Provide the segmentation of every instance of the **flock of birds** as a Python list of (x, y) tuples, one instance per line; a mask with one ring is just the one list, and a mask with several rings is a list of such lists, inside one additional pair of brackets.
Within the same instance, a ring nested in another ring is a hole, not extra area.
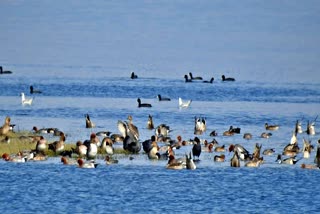
[[(194, 117), (194, 139), (187, 140), (183, 140), (180, 135), (171, 140), (170, 133), (172, 131), (168, 125), (162, 124), (155, 126), (151, 115), (148, 116), (147, 125), (147, 129), (154, 130), (154, 134), (147, 140), (141, 141), (138, 127), (134, 125), (133, 120), (130, 114), (127, 121), (120, 120), (116, 123), (120, 134), (112, 134), (108, 131), (102, 132), (92, 133), (89, 139), (83, 141), (77, 141), (74, 147), (70, 151), (65, 150), (66, 135), (57, 128), (46, 128), (40, 129), (33, 127), (34, 135), (20, 136), (19, 139), (36, 143), (35, 149), (28, 151), (22, 151), (17, 154), (3, 154), (2, 157), (5, 161), (22, 162), (30, 160), (47, 160), (47, 150), (52, 150), (55, 154), (60, 155), (62, 164), (75, 164), (83, 168), (94, 168), (98, 165), (95, 161), (101, 151), (105, 156), (104, 161), (108, 164), (114, 164), (119, 162), (113, 158), (115, 145), (121, 145), (123, 150), (131, 154), (139, 154), (142, 149), (150, 160), (167, 160), (166, 168), (171, 169), (196, 169), (202, 152), (205, 151), (210, 153), (215, 152), (222, 153), (213, 157), (214, 162), (226, 162), (225, 151), (233, 152), (233, 156), (230, 160), (230, 167), (239, 167), (242, 160), (246, 167), (258, 167), (265, 162), (261, 153), (261, 144), (256, 143), (253, 153), (250, 153), (243, 145), (237, 144), (231, 144), (227, 149), (224, 145), (220, 146), (218, 142), (214, 139), (210, 142), (206, 140), (201, 140), (197, 137), (208, 131), (205, 117)], [(296, 164), (301, 158), (297, 159), (298, 153), (303, 153), (303, 158), (309, 158), (314, 147), (309, 140), (303, 139), (303, 146), (302, 151), (298, 145), (297, 135), (303, 133), (301, 126), (301, 122), (297, 121), (289, 144), (284, 147), (282, 153), (278, 155), (276, 161), (282, 164)], [(14, 126), (10, 122), (10, 117), (6, 117), (3, 125), (0, 130), (1, 143), (10, 143), (9, 133), (13, 131)], [(314, 164), (301, 164), (302, 168), (318, 169), (320, 166), (320, 139), (319, 139)], [(270, 138), (274, 132), (279, 129), (279, 125), (271, 125), (265, 122), (265, 131), (261, 135), (262, 138)], [(231, 126), (221, 135), (226, 136), (231, 136), (241, 133), (241, 128)], [(179, 148), (190, 145), (190, 151), (186, 152), (184, 157), (176, 158), (175, 151)], [(313, 122), (308, 122), (306, 133), (309, 135), (316, 135), (315, 128), (316, 117)], [(85, 114), (85, 120), (86, 128), (91, 129), (95, 128), (96, 124), (91, 121), (89, 114)], [(25, 94), (21, 92), (21, 101), (23, 105), (31, 105), (35, 98), (26, 98)], [(193, 100), (183, 100), (180, 96), (178, 100), (180, 108), (188, 108)], [(190, 71), (189, 76), (185, 74), (185, 82), (202, 81), (200, 77), (194, 77)], [(48, 134), (59, 137), (59, 140), (49, 143), (44, 137)], [(137, 100), (139, 108), (149, 108), (153, 106), (148, 103), (143, 103), (139, 97)], [(262, 151), (263, 155), (271, 155), (275, 153), (275, 148), (270, 148)], [(171, 101), (171, 99), (158, 94), (156, 98), (160, 101)], [(234, 81), (236, 79), (222, 75), (222, 81)], [(30, 94), (43, 93), (30, 86)], [(244, 133), (243, 138), (249, 140), (253, 137), (251, 133)], [(214, 129), (210, 134), (211, 138), (217, 136), (217, 132)], [(131, 79), (135, 79), (139, 77), (132, 72)], [(215, 79), (212, 77), (210, 81), (203, 81), (206, 83), (212, 83)], [(2, 66), (0, 70), (3, 74)], [(288, 156), (284, 160), (283, 156)]]

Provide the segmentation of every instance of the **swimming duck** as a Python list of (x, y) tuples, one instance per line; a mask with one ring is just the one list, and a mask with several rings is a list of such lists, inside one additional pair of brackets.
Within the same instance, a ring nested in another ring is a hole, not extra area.
[(314, 161), (315, 164), (319, 167), (320, 167), (320, 146), (318, 145), (315, 158)]
[(156, 160), (160, 159), (160, 153), (158, 152), (159, 148), (158, 144), (154, 141), (151, 144), (151, 148), (148, 153), (148, 158), (151, 159), (155, 160), (156, 158)]
[(214, 157), (214, 161), (217, 162), (224, 162), (225, 160), (225, 155), (223, 154), (219, 155), (215, 155)]
[(263, 155), (268, 155), (268, 156), (273, 154), (275, 151), (275, 149), (273, 148), (269, 149), (265, 149), (263, 152)]
[(258, 158), (260, 159), (256, 159), (246, 162), (245, 166), (248, 167), (259, 167), (263, 161), (263, 158)]
[(308, 135), (315, 135), (315, 122), (310, 123), (308, 120), (307, 126), (307, 130), (306, 131)]
[(192, 80), (188, 78), (188, 75), (184, 75), (185, 81), (186, 82), (192, 82)]
[(319, 169), (319, 166), (314, 165), (310, 164), (303, 164), (305, 163), (301, 164), (301, 168), (306, 169)]
[(249, 153), (242, 145), (238, 144), (234, 145), (235, 144), (231, 144), (229, 147), (229, 152), (233, 152), (231, 151), (236, 152), (237, 150), (237, 154), (241, 160), (246, 160), (251, 159), (251, 155)]
[(8, 134), (10, 130), (10, 125), (11, 119), (8, 115), (5, 119), (4, 123), (2, 127), (0, 127), (0, 135), (6, 135)]
[(89, 114), (87, 114), (85, 115), (86, 123), (86, 128), (95, 128), (96, 125), (91, 121)]
[(157, 95), (158, 101), (171, 101), (171, 99), (167, 97), (163, 97), (159, 94)]
[(231, 168), (232, 167), (240, 167), (240, 161), (238, 153), (238, 151), (235, 151), (233, 156), (230, 161)]
[(218, 136), (218, 132), (217, 134), (216, 130), (213, 130), (209, 135), (209, 136), (214, 137), (214, 136)]
[(81, 168), (97, 168), (98, 165), (99, 164), (92, 161), (86, 162), (84, 160), (80, 159), (77, 160), (78, 164), (78, 167)]
[(296, 136), (299, 132), (299, 134), (303, 133), (301, 123), (299, 120), (297, 120), (295, 126), (295, 134)]
[(42, 91), (34, 89), (34, 88), (31, 84), (30, 89), (30, 94), (38, 93), (42, 93)]
[(168, 162), (166, 166), (167, 169), (180, 170), (186, 168), (186, 165), (182, 162), (177, 161), (173, 155), (170, 155), (169, 158)]
[(131, 77), (129, 78), (133, 79), (137, 79), (139, 77), (133, 72), (131, 72)]
[(33, 101), (34, 98), (26, 98), (25, 94), (22, 92), (21, 95), (21, 99), (22, 105), (32, 105)]
[(297, 163), (300, 159), (299, 158), (297, 161), (296, 156), (291, 157), (284, 159), (283, 160), (281, 154), (278, 154), (276, 162), (280, 163), (281, 164), (286, 164), (293, 165)]
[(116, 164), (118, 164), (119, 161), (115, 159), (112, 159), (108, 154), (105, 158), (105, 161), (107, 165)]
[(169, 126), (165, 124), (162, 124), (158, 125), (155, 129), (155, 134), (156, 138), (163, 137), (167, 137), (169, 135), (170, 131), (171, 131), (170, 126)]
[(201, 153), (202, 147), (201, 149), (200, 139), (197, 137), (195, 137), (194, 140), (196, 144), (194, 144), (192, 149), (192, 153), (194, 157), (198, 157), (198, 159), (197, 159), (198, 161)]
[(156, 138), (153, 134), (151, 137), (151, 138), (146, 140), (142, 142), (142, 145), (144, 152), (148, 154), (149, 152), (152, 148), (152, 144), (155, 140), (156, 142)]
[(221, 145), (223, 146), (216, 146), (214, 150), (216, 152), (225, 152), (226, 151), (225, 146), (226, 145)]
[(190, 105), (192, 101), (193, 100), (183, 100), (183, 99), (179, 97), (178, 103), (179, 101), (179, 107), (182, 108), (188, 108)]
[(279, 129), (279, 125), (270, 125), (267, 123), (265, 123), (265, 129), (267, 130), (274, 131)]
[(137, 99), (138, 105), (139, 108), (143, 107), (147, 107), (148, 108), (152, 107), (152, 105), (148, 103), (141, 103), (141, 99), (139, 98)]
[(222, 81), (235, 81), (235, 79), (231, 77), (226, 78), (225, 75), (222, 75)]
[(272, 133), (268, 133), (264, 132), (261, 134), (261, 138), (266, 138), (267, 139), (271, 137), (272, 135)]
[(310, 156), (311, 150), (312, 150), (310, 141), (307, 141), (307, 140), (303, 138), (304, 145), (303, 148), (303, 157), (306, 159), (310, 158)]
[(151, 130), (154, 129), (154, 125), (152, 116), (149, 114), (147, 124), (147, 129)]
[(27, 161), (27, 157), (21, 155), (23, 154), (20, 152), (16, 155), (10, 155), (6, 153), (3, 154), (2, 157), (5, 161), (20, 163), (23, 163)]
[(3, 70), (3, 68), (4, 67), (0, 66), (0, 74), (10, 74), (13, 72), (8, 70)]
[(194, 133), (196, 135), (200, 135), (204, 132), (206, 131), (206, 122), (205, 118), (201, 117), (203, 118), (199, 117), (198, 118), (196, 117), (195, 116), (195, 120)]
[(247, 140), (253, 139), (252, 138), (252, 134), (250, 133), (244, 133), (243, 138)]
[(190, 79), (193, 80), (201, 80), (204, 78), (197, 76), (198, 77), (193, 77), (193, 75), (190, 71), (189, 73)]
[(203, 81), (203, 83), (213, 83), (214, 79), (214, 77), (213, 77), (208, 81)]
[(186, 154), (186, 168), (190, 170), (195, 170), (196, 168), (196, 166), (194, 162), (190, 151), (189, 156)]
[(79, 163), (73, 159), (70, 159), (65, 156), (62, 156), (61, 158), (61, 162), (65, 165), (76, 165)]
[(255, 146), (254, 151), (252, 155), (252, 158), (255, 160), (260, 159), (260, 153), (262, 145), (263, 144), (260, 144), (256, 143)]

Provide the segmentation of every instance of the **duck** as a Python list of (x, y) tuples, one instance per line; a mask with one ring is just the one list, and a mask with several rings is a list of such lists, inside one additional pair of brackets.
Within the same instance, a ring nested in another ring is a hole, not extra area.
[(203, 83), (213, 83), (214, 79), (214, 77), (213, 77), (208, 81), (203, 81)]
[(86, 128), (95, 128), (96, 126), (91, 120), (89, 114), (86, 114), (85, 116), (86, 124)]
[(122, 134), (119, 134), (115, 133), (111, 135), (110, 138), (111, 138), (113, 142), (123, 142), (124, 138)]
[(310, 141), (307, 141), (307, 140), (303, 138), (304, 145), (303, 148), (303, 157), (306, 159), (310, 158), (310, 154), (312, 149)]
[(178, 100), (179, 104), (179, 108), (188, 108), (190, 105), (192, 101), (193, 100), (183, 100), (180, 96)]
[(303, 164), (305, 163), (301, 164), (301, 168), (306, 169), (319, 169), (319, 166), (314, 165), (310, 164)]
[(20, 152), (16, 155), (9, 155), (8, 153), (4, 153), (2, 156), (2, 158), (6, 161), (10, 162), (23, 163), (27, 162), (27, 157), (23, 156), (21, 152)]
[(190, 79), (189, 80), (188, 75), (184, 75), (185, 81), (186, 83), (191, 82), (192, 82), (192, 79)]
[(148, 103), (141, 103), (141, 99), (139, 97), (137, 100), (139, 109), (140, 108), (144, 107), (148, 108), (152, 107), (152, 105)]
[(247, 140), (253, 139), (252, 138), (252, 134), (250, 133), (244, 133), (243, 138)]
[(256, 159), (246, 162), (245, 166), (248, 167), (259, 167), (263, 161), (263, 158), (258, 158), (260, 159)]
[(163, 97), (159, 94), (157, 95), (158, 101), (171, 101), (171, 99), (167, 97)]
[(43, 128), (39, 129), (35, 126), (33, 126), (32, 131), (37, 134), (53, 134), (54, 132), (54, 128)]
[(22, 92), (21, 95), (21, 99), (22, 105), (32, 105), (34, 98), (26, 98), (25, 94)]
[(47, 148), (47, 143), (46, 139), (42, 136), (39, 137), (41, 138), (37, 141), (36, 148), (36, 153), (40, 153), (44, 154), (44, 153)]
[(263, 132), (260, 136), (262, 138), (269, 139), (272, 135), (272, 133)]
[(216, 152), (225, 152), (226, 151), (225, 146), (226, 145), (221, 145), (223, 146), (216, 146), (214, 150)]
[(204, 132), (206, 131), (206, 119), (202, 117), (195, 117), (194, 133), (196, 135), (200, 135)]
[(170, 155), (169, 158), (168, 162), (166, 166), (167, 169), (180, 170), (186, 168), (185, 164), (182, 162), (176, 160), (174, 156), (175, 155)]
[(232, 167), (240, 167), (240, 161), (238, 151), (235, 151), (233, 156), (230, 161), (231, 168)]
[(93, 161), (85, 162), (84, 160), (80, 159), (77, 160), (78, 166), (80, 168), (97, 168), (98, 164), (99, 163), (91, 162)]
[(147, 129), (152, 130), (154, 129), (153, 117), (149, 114), (147, 124)]
[(218, 132), (217, 134), (216, 130), (214, 130), (210, 132), (209, 136), (213, 137), (218, 136)]
[(192, 149), (192, 153), (194, 157), (198, 157), (197, 160), (199, 160), (199, 156), (200, 158), (202, 148), (200, 143), (200, 139), (197, 137), (195, 137), (194, 140), (196, 144), (194, 144)]
[(0, 66), (0, 74), (12, 74), (12, 71), (7, 70), (3, 70), (3, 68), (4, 67)]
[(127, 136), (128, 136), (133, 139), (137, 141), (139, 140), (139, 132), (138, 127), (134, 125), (132, 121), (133, 119), (131, 115), (128, 115), (127, 120), (128, 118), (128, 121), (124, 121), (118, 120), (118, 121), (117, 125), (118, 129), (124, 138)]
[(230, 77), (226, 78), (225, 75), (222, 75), (222, 81), (235, 81), (235, 78)]
[(119, 161), (110, 157), (111, 156), (107, 155), (106, 154), (105, 161), (107, 165), (118, 164)]
[(162, 137), (166, 138), (166, 136), (167, 138), (170, 132), (171, 131), (170, 126), (169, 126), (165, 124), (162, 124), (158, 125), (155, 129), (155, 135), (157, 139), (161, 138)]
[(255, 146), (254, 151), (252, 155), (252, 157), (255, 161), (256, 160), (260, 159), (260, 153), (262, 145), (263, 144), (260, 144), (256, 143)]
[(87, 146), (82, 143), (81, 141), (77, 141), (76, 146), (75, 153), (78, 154), (79, 157), (81, 158), (86, 156), (87, 154), (87, 150), (88, 150)]
[(315, 122), (310, 123), (308, 120), (306, 133), (309, 135), (315, 135), (316, 134), (315, 131)]
[(236, 134), (240, 134), (241, 128), (237, 127), (235, 128), (232, 126), (230, 126), (229, 129), (229, 131), (235, 133)]
[(198, 77), (193, 77), (193, 76), (192, 72), (189, 72), (190, 79), (193, 80), (201, 80), (204, 78), (197, 76)]
[(11, 118), (8, 116), (7, 116), (4, 121), (4, 125), (3, 123), (2, 127), (0, 127), (0, 136), (3, 135), (7, 135), (10, 131), (11, 128), (10, 127)]
[(278, 130), (280, 126), (278, 125), (270, 125), (267, 123), (265, 123), (265, 129), (270, 131), (274, 131)]
[(265, 149), (262, 154), (264, 155), (268, 155), (268, 156), (272, 155), (275, 151), (275, 149), (273, 148), (269, 148), (271, 149)]
[(195, 170), (197, 168), (194, 162), (192, 156), (190, 151), (189, 156), (187, 154), (185, 155), (186, 157), (186, 169), (193, 170)]
[(320, 146), (318, 145), (315, 158), (314, 157), (314, 162), (319, 168), (320, 166)]
[(112, 155), (114, 154), (113, 142), (111, 138), (107, 136), (108, 137), (103, 138), (101, 145), (101, 149), (107, 153), (105, 154)]
[(65, 137), (64, 133), (61, 133), (59, 141), (55, 141), (52, 143), (48, 144), (48, 149), (54, 151), (56, 153), (62, 153), (60, 152), (64, 151), (66, 137)]
[(139, 77), (133, 72), (131, 72), (131, 77), (129, 78), (133, 79), (137, 79)]
[(298, 120), (297, 119), (295, 126), (295, 134), (296, 136), (299, 132), (299, 134), (303, 133), (302, 126), (301, 127), (301, 122)]
[(30, 94), (34, 94), (35, 93), (39, 94), (43, 92), (42, 91), (34, 89), (34, 88), (31, 84), (30, 89)]
[(109, 137), (111, 133), (110, 131), (98, 131), (100, 132), (96, 132), (96, 136), (105, 137)]
[(86, 155), (87, 159), (95, 159), (98, 152), (98, 146), (99, 140), (95, 133), (91, 133), (90, 138), (90, 140), (85, 140), (83, 144), (87, 147), (87, 151)]
[(148, 158), (153, 160), (157, 160), (160, 159), (160, 153), (158, 152), (159, 148), (158, 144), (154, 141), (151, 144), (151, 148), (148, 153)]
[(156, 138), (153, 134), (150, 138), (151, 139), (148, 139), (142, 142), (142, 147), (144, 152), (148, 154), (149, 152), (152, 148), (152, 144), (155, 140), (156, 142)]
[(229, 147), (229, 152), (237, 152), (237, 156), (238, 155), (240, 159), (244, 161), (245, 160), (251, 159), (251, 155), (249, 153), (242, 145), (238, 144), (234, 145), (235, 144), (231, 144)]
[(2, 143), (9, 144), (10, 142), (11, 141), (9, 136), (5, 136), (5, 138), (0, 141), (0, 143)]
[(291, 157), (284, 159), (283, 160), (281, 154), (278, 154), (276, 161), (277, 162), (280, 164), (286, 164), (293, 165), (297, 163), (300, 159), (299, 158), (297, 161), (296, 156)]
[(61, 163), (62, 161), (63, 165), (76, 165), (79, 163), (73, 159), (70, 159), (65, 156), (62, 156), (61, 159)]
[(225, 160), (225, 155), (223, 154), (219, 155), (215, 155), (214, 158), (214, 162), (224, 162)]

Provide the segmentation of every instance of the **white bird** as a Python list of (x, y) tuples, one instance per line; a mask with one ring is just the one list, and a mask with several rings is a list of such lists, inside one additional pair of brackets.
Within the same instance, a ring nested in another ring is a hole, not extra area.
[(179, 97), (179, 107), (182, 108), (188, 108), (190, 105), (192, 101), (193, 100), (184, 100), (186, 101), (182, 100), (183, 99)]
[(22, 96), (21, 100), (23, 105), (31, 105), (33, 101), (34, 98), (30, 98), (28, 99), (26, 98), (24, 93), (21, 93), (21, 98)]

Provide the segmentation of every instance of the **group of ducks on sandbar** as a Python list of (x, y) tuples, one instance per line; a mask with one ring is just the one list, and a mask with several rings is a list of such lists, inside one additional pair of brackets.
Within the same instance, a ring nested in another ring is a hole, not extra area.
[[(256, 143), (252, 154), (243, 146), (239, 144), (231, 144), (226, 150), (225, 145), (220, 146), (215, 138), (210, 143), (207, 140), (201, 141), (198, 136), (203, 134), (206, 130), (206, 118), (202, 117), (194, 117), (194, 134), (196, 135), (193, 140), (183, 140), (180, 135), (174, 140), (170, 138), (170, 132), (172, 131), (168, 125), (162, 124), (155, 126), (151, 115), (148, 115), (147, 128), (155, 132), (149, 139), (141, 142), (138, 127), (134, 125), (133, 120), (130, 114), (127, 121), (118, 120), (117, 125), (120, 134), (112, 134), (108, 131), (91, 133), (90, 138), (84, 141), (79, 141), (69, 151), (65, 149), (66, 136), (63, 132), (56, 128), (46, 128), (40, 129), (33, 127), (35, 135), (29, 136), (20, 136), (19, 140), (28, 140), (37, 144), (32, 151), (22, 151), (15, 155), (11, 155), (6, 153), (2, 155), (3, 159), (7, 161), (18, 162), (47, 160), (46, 151), (51, 150), (57, 155), (61, 155), (61, 161), (65, 164), (74, 164), (82, 168), (94, 168), (98, 165), (95, 161), (101, 151), (105, 156), (104, 160), (106, 164), (116, 164), (119, 160), (113, 159), (114, 149), (114, 144), (121, 143), (123, 149), (130, 154), (139, 154), (142, 148), (149, 160), (167, 160), (166, 169), (189, 169), (193, 170), (197, 168), (196, 163), (200, 161), (200, 156), (203, 151), (211, 153), (216, 152), (222, 154), (213, 156), (214, 162), (226, 162), (225, 151), (233, 152), (233, 156), (230, 160), (230, 167), (240, 167), (241, 161), (243, 161), (246, 167), (259, 167), (264, 161), (261, 150), (262, 145)], [(304, 145), (301, 151), (298, 145), (297, 135), (303, 133), (301, 126), (301, 122), (297, 121), (289, 144), (284, 147), (282, 154), (278, 154), (276, 161), (281, 164), (295, 164), (303, 158), (310, 158), (310, 154), (314, 148), (309, 140), (303, 139)], [(318, 169), (320, 165), (320, 141), (319, 139), (314, 162), (315, 165), (303, 163), (300, 167), (310, 169)], [(4, 123), (0, 129), (0, 136), (7, 137), (9, 133), (13, 131), (10, 117), (6, 117)], [(182, 158), (176, 158), (175, 150), (188, 145), (192, 147)], [(310, 135), (315, 135), (315, 119), (314, 122), (308, 122), (306, 134)], [(43, 134), (52, 134), (60, 139), (49, 144), (43, 136)], [(86, 128), (92, 128), (95, 124), (90, 120), (90, 116), (86, 113)], [(278, 131), (279, 125), (270, 125), (266, 123), (265, 129), (271, 131)], [(275, 153), (275, 148), (270, 148), (263, 151), (263, 155), (271, 155)], [(232, 126), (226, 131), (236, 134), (240, 134), (240, 128), (233, 128)], [(298, 153), (302, 153), (302, 157), (297, 159)], [(281, 155), (288, 156), (284, 160)], [(102, 142), (98, 137), (103, 137)]]

